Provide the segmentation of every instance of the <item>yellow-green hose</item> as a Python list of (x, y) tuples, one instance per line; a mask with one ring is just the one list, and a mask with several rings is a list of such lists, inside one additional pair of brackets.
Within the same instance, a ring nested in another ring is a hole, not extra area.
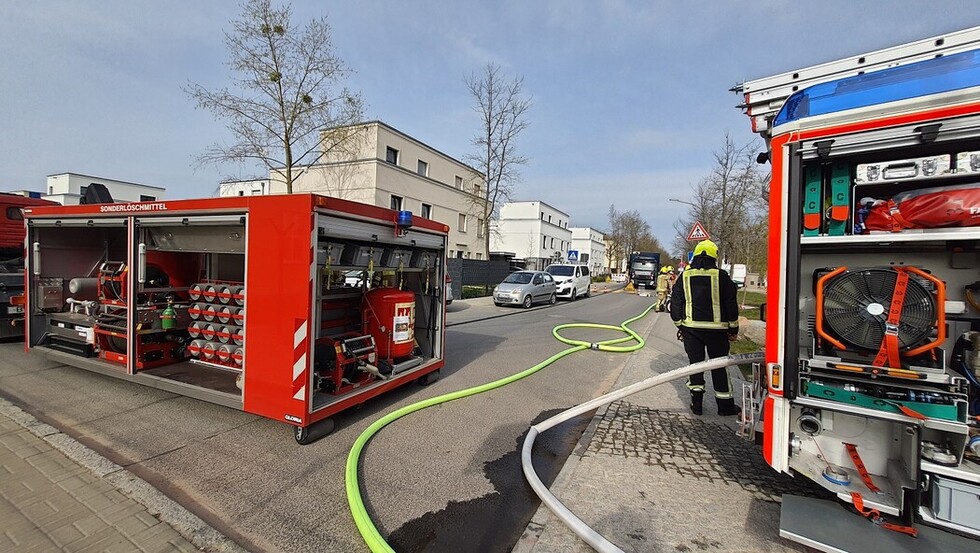
[[(519, 373), (481, 385), (431, 398), (401, 408), (381, 418), (370, 425), (355, 441), (348, 456), (345, 471), (345, 483), (348, 501), (354, 521), (365, 542), (372, 552), (394, 552), (381, 535), (368, 514), (362, 499), (358, 479), (358, 468), (360, 455), (367, 442), (379, 431), (388, 424), (415, 411), (498, 388), (529, 376), (568, 355), (586, 349), (592, 349), (611, 352), (631, 352), (642, 348), (645, 344), (644, 339), (627, 326), (646, 316), (655, 306), (651, 305), (639, 315), (624, 322), (618, 326), (588, 323), (573, 323), (556, 326), (551, 332), (559, 341), (572, 346)], [(627, 336), (596, 342), (569, 339), (560, 335), (560, 331), (568, 328), (591, 328), (626, 332)], [(615, 346), (628, 341), (635, 343), (625, 346)]]

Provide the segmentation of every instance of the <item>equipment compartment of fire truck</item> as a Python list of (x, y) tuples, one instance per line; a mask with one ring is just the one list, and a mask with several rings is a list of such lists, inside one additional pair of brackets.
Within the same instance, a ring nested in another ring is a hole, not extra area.
[(448, 228), (440, 223), (373, 206), (307, 194), (36, 208), (27, 210), (28, 242), (27, 347), (64, 363), (293, 424), (297, 443), (307, 443), (333, 430), (331, 415), (408, 382), (427, 384), (444, 364), (444, 263)]
[[(772, 121), (768, 157), (772, 164), (766, 365), (758, 395), (746, 406), (761, 409), (764, 457), (775, 469), (811, 479), (851, 505), (851, 513), (817, 500), (784, 496), (781, 524), (782, 536), (825, 551), (927, 551), (976, 551), (980, 530), (980, 233), (980, 50), (969, 50), (811, 86), (790, 96)], [(863, 523), (853, 510), (877, 524)]]

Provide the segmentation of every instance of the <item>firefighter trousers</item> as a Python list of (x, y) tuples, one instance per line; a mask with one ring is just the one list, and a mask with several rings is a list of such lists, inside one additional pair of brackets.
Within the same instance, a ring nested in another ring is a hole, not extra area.
[[(730, 351), (730, 344), (726, 331), (697, 330), (681, 328), (685, 350), (691, 364), (728, 355)], [(732, 386), (726, 367), (711, 370), (714, 393), (717, 401), (726, 400), (731, 401), (733, 397)], [(705, 378), (704, 373), (695, 373), (688, 378), (687, 387), (693, 395), (698, 394), (703, 395), (705, 390)]]

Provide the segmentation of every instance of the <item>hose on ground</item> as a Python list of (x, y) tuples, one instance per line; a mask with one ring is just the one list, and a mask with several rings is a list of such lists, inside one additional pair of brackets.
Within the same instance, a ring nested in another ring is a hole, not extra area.
[[(570, 347), (519, 373), (478, 386), (446, 394), (418, 402), (401, 408), (377, 420), (361, 433), (355, 441), (348, 456), (345, 471), (345, 484), (348, 502), (354, 520), (360, 534), (371, 551), (377, 553), (381, 552), (393, 553), (393, 550), (375, 526), (363, 502), (358, 479), (358, 469), (360, 456), (368, 441), (379, 431), (392, 422), (407, 415), (426, 408), (495, 389), (532, 375), (562, 358), (576, 352), (588, 349), (611, 352), (627, 353), (643, 348), (646, 343), (641, 336), (627, 326), (643, 318), (653, 309), (654, 305), (650, 305), (639, 315), (625, 321), (618, 326), (592, 323), (573, 323), (556, 326), (552, 331), (553, 336)], [(610, 330), (624, 332), (626, 336), (595, 342), (570, 339), (562, 336), (560, 331), (571, 328), (584, 328)], [(620, 345), (626, 342), (634, 342), (628, 345)]]
[(561, 423), (587, 412), (627, 396), (661, 384), (713, 369), (739, 364), (759, 362), (763, 360), (763, 351), (717, 358), (684, 366), (650, 378), (604, 395), (564, 411), (531, 427), (525, 439), (521, 454), (522, 468), (526, 479), (543, 503), (567, 526), (584, 541), (600, 553), (622, 553), (624, 552), (586, 524), (553, 495), (538, 477), (534, 470), (531, 459), (531, 452), (537, 435)]

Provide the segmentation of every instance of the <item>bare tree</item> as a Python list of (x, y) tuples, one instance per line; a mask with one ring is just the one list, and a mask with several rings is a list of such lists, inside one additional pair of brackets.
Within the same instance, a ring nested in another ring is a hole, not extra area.
[(751, 145), (738, 146), (727, 133), (722, 149), (714, 153), (715, 162), (709, 175), (702, 179), (694, 189), (694, 199), (686, 217), (675, 222), (674, 227), (678, 234), (673, 241), (673, 250), (680, 252), (690, 249), (692, 245), (684, 239), (695, 221), (700, 221), (719, 248), (719, 262), (751, 262), (756, 270), (764, 270), (766, 230), (766, 207), (768, 200), (768, 180), (757, 168), (754, 152), (758, 149)]
[(227, 64), (234, 74), (235, 91), (225, 88), (210, 90), (193, 82), (183, 89), (197, 102), (198, 107), (212, 112), (216, 119), (226, 120), (236, 142), (226, 145), (214, 144), (198, 157), (198, 163), (259, 163), (285, 183), (286, 193), (292, 193), (294, 181), (302, 164), (314, 164), (322, 156), (345, 143), (353, 135), (345, 127), (361, 119), (362, 103), (358, 94), (339, 85), (351, 72), (333, 52), (330, 29), (325, 17), (312, 20), (303, 28), (293, 23), (290, 6), (274, 9), (270, 0), (249, 0), (244, 6), (239, 19), (232, 22), (232, 31), (224, 34), (230, 58)]
[(607, 237), (611, 243), (611, 248), (615, 258), (621, 260), (628, 260), (631, 253), (636, 251), (651, 252), (659, 252), (661, 256), (661, 262), (666, 265), (672, 258), (657, 238), (653, 236), (649, 225), (636, 210), (625, 212), (618, 212), (613, 204), (608, 211), (610, 230)]
[[(500, 67), (493, 63), (487, 63), (481, 75), (473, 74), (465, 79), (466, 86), (476, 103), (475, 110), (481, 115), (481, 129), (471, 142), (478, 148), (477, 153), (465, 157), (478, 171), (471, 177), (475, 184), (475, 207), (481, 217), (484, 228), (485, 247), (488, 253), (490, 249), (490, 220), (498, 218), (500, 206), (510, 199), (515, 184), (520, 181), (519, 166), (527, 164), (527, 158), (517, 152), (517, 138), (528, 126), (527, 113), (531, 106), (531, 99), (524, 96), (522, 76), (507, 82)], [(478, 186), (485, 182), (482, 191)]]

